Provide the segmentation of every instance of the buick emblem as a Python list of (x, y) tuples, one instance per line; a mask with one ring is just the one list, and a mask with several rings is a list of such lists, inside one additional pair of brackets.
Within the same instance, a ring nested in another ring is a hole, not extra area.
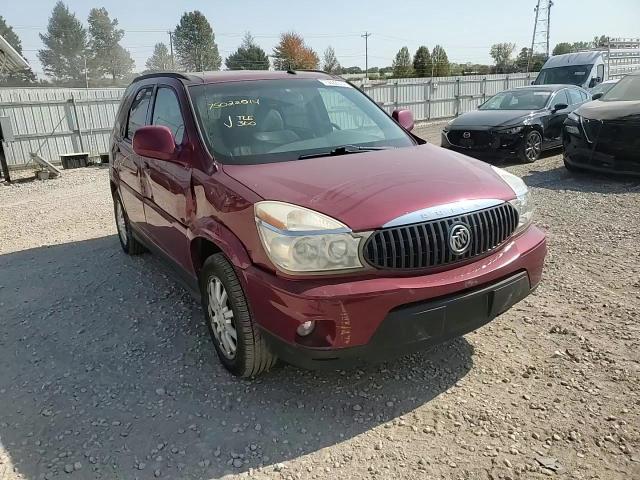
[(465, 139), (469, 139), (471, 137), (471, 133), (467, 131), (466, 130), (463, 134), (463, 138)]
[(457, 255), (462, 255), (468, 250), (471, 244), (471, 233), (468, 226), (465, 224), (459, 223), (454, 225), (450, 228), (449, 235), (449, 245), (453, 253)]

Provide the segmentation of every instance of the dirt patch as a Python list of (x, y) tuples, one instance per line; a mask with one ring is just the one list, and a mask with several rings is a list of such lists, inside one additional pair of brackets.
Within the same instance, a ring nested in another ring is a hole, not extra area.
[[(364, 370), (318, 373), (282, 366), (250, 383), (232, 378), (217, 363), (198, 305), (179, 287), (163, 264), (152, 254), (130, 259), (121, 253), (115, 233), (106, 168), (67, 170), (60, 179), (0, 187), (0, 479), (37, 478), (213, 478), (246, 474), (254, 478), (454, 478), (469, 479), (526, 478), (628, 479), (640, 478), (640, 181), (567, 173), (559, 156), (553, 154), (531, 165), (507, 165), (533, 188), (537, 206), (536, 222), (547, 230), (550, 250), (542, 285), (532, 296), (481, 330), (430, 351)], [(437, 144), (441, 124), (417, 130)]]

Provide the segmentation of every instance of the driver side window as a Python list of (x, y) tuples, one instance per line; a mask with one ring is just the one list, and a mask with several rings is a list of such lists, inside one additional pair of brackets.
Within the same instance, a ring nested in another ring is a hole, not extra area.
[(179, 101), (173, 89), (166, 87), (159, 87), (157, 91), (153, 112), (152, 125), (164, 125), (169, 128), (173, 134), (177, 145), (181, 145), (184, 134), (184, 122), (181, 114)]

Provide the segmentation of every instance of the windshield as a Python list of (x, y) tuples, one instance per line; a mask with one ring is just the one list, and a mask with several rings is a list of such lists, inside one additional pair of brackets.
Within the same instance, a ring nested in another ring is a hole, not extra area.
[(358, 90), (345, 82), (331, 79), (287, 79), (234, 82), (193, 86), (189, 88), (199, 124), (208, 147), (215, 158), (223, 163), (234, 164), (249, 164), (296, 160), (301, 156), (331, 151), (341, 146), (358, 147), (403, 147), (415, 145), (413, 139), (375, 104)]
[(603, 83), (599, 84), (590, 90), (590, 93), (593, 95), (600, 93), (605, 93), (609, 91), (616, 83), (612, 82), (607, 82), (609, 83)]
[(516, 90), (501, 92), (491, 98), (478, 108), (481, 110), (537, 110), (544, 109), (552, 92), (545, 90), (525, 89), (527, 90)]
[(593, 65), (572, 65), (561, 67), (542, 69), (535, 81), (534, 84), (538, 85), (561, 84), (583, 85), (586, 81), (592, 69)]
[(599, 99), (602, 101), (640, 101), (640, 76), (636, 75), (634, 76), (627, 76), (623, 78), (610, 89), (604, 96)]

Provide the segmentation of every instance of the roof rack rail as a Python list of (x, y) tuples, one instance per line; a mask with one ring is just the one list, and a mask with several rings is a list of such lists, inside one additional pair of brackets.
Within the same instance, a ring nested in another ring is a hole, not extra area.
[(158, 72), (154, 72), (140, 75), (134, 78), (132, 82), (140, 81), (145, 79), (163, 77), (167, 77), (190, 81), (195, 81), (199, 79), (198, 77), (191, 75), (183, 73), (170, 71), (162, 71)]

